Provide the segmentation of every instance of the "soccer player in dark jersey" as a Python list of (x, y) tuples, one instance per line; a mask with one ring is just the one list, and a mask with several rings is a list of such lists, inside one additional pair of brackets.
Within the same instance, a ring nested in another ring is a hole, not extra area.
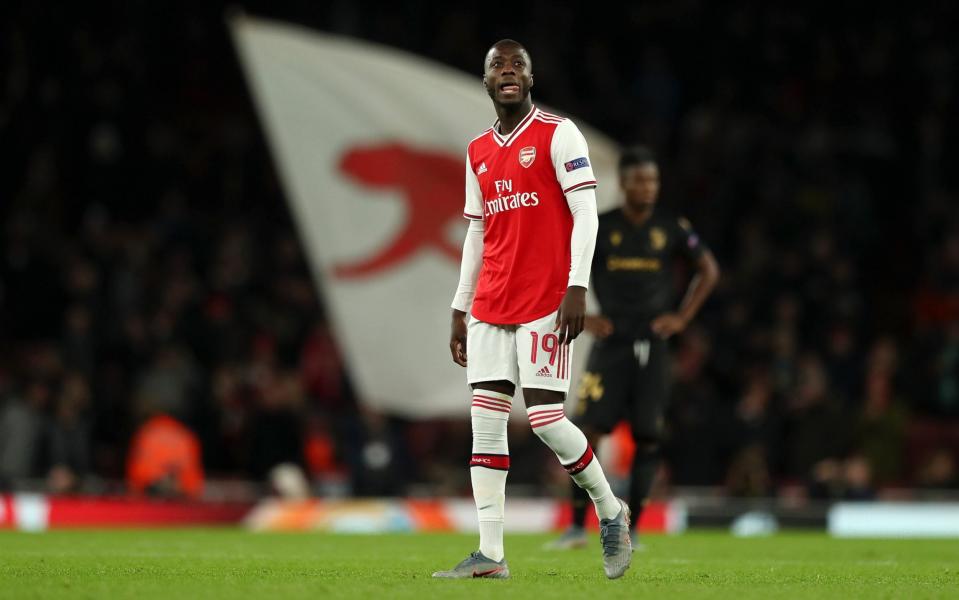
[[(631, 472), (629, 496), (635, 548), (635, 525), (648, 498), (659, 461), (659, 450), (670, 381), (669, 338), (687, 328), (719, 280), (719, 265), (685, 218), (671, 216), (656, 207), (660, 186), (659, 168), (653, 154), (646, 147), (634, 147), (623, 152), (619, 164), (620, 183), (624, 198), (623, 206), (601, 215), (592, 269), (593, 286), (603, 315), (586, 317), (586, 328), (596, 339), (579, 386), (576, 420), (594, 448), (602, 434), (608, 434), (621, 419), (628, 419), (636, 446)], [(587, 542), (584, 527), (588, 498), (573, 486), (573, 525), (548, 547), (561, 549), (585, 546)], [(674, 261), (679, 256), (695, 266), (696, 273), (677, 309), (674, 294)]]

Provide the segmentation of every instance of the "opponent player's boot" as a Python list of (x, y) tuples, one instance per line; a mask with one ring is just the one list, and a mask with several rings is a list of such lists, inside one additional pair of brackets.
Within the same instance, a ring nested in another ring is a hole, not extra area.
[(615, 579), (621, 577), (629, 567), (632, 559), (632, 552), (629, 527), (629, 509), (625, 502), (619, 500), (621, 507), (620, 513), (612, 519), (601, 519), (600, 523), (601, 541), (603, 553), (604, 572), (609, 579)]
[(553, 540), (545, 545), (543, 549), (550, 550), (566, 550), (586, 547), (588, 543), (588, 539), (584, 527), (577, 525), (572, 525), (557, 539)]
[(505, 558), (498, 562), (488, 558), (479, 551), (475, 551), (450, 570), (434, 572), (431, 577), (438, 578), (450, 578), (454, 579), (471, 578), (490, 578), (505, 579), (510, 577), (510, 572)]

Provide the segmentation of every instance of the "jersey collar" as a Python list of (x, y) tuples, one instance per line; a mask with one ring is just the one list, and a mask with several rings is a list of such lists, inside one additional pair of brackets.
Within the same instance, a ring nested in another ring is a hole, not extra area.
[(511, 145), (533, 121), (534, 116), (540, 111), (534, 104), (530, 111), (510, 134), (505, 138), (497, 132), (500, 122), (498, 118), (490, 129), (494, 142), (501, 147), (507, 147)]

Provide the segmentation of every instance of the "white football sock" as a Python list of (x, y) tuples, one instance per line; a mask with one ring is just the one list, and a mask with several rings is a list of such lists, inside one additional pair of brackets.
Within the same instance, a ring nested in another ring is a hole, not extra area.
[(621, 505), (614, 495), (600, 465), (581, 430), (566, 418), (563, 403), (534, 406), (527, 409), (529, 420), (534, 432), (557, 456), (561, 463), (578, 486), (586, 490), (593, 501), (599, 519), (610, 519), (616, 517), (621, 509)]
[(471, 411), (472, 433), (473, 440), (470, 467), (473, 494), (477, 509), (480, 537), (480, 551), (487, 557), (496, 561), (502, 560), (504, 555), (503, 532), (505, 497), (505, 486), (509, 465), (507, 426), (511, 403), (511, 396), (477, 388), (473, 393)]

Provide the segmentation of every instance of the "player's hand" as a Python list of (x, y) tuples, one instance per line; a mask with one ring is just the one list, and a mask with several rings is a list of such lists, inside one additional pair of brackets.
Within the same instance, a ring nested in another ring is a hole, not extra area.
[(586, 288), (581, 286), (569, 286), (557, 313), (557, 318), (554, 331), (559, 331), (558, 339), (561, 344), (570, 344), (584, 329), (586, 306)]
[(651, 326), (652, 331), (662, 339), (666, 339), (685, 330), (688, 322), (676, 313), (666, 313), (659, 316), (652, 321)]
[(467, 366), (466, 342), (467, 332), (466, 313), (455, 309), (454, 308), (451, 323), (450, 348), (453, 360), (455, 363), (463, 367)]
[(613, 333), (614, 328), (611, 320), (604, 316), (598, 315), (587, 315), (585, 318), (585, 322), (584, 326), (585, 330), (597, 338), (602, 339), (607, 337)]

